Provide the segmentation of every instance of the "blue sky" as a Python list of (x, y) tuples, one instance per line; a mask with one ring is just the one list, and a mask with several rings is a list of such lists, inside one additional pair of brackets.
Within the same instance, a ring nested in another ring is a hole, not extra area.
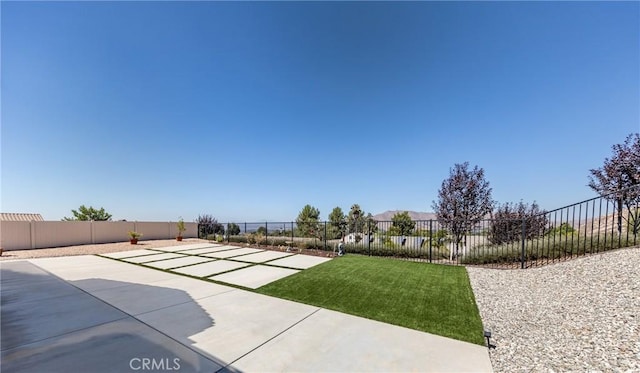
[(484, 168), (498, 202), (536, 201), (548, 210), (595, 196), (587, 186), (589, 169), (601, 166), (612, 145), (640, 129), (640, 2), (401, 2), (1, 2), (1, 78), (2, 212), (39, 212), (48, 220), (59, 220), (81, 204), (103, 207), (116, 219), (161, 221), (194, 218), (205, 212), (223, 221), (291, 221), (306, 203), (318, 207), (324, 220), (336, 205), (346, 211), (354, 202), (373, 214), (389, 210), (430, 211), (438, 189), (454, 164), (466, 161)]

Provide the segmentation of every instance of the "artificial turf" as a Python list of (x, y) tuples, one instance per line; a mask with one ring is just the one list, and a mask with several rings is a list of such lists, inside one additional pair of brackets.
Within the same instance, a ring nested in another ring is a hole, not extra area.
[(257, 291), (261, 293), (317, 306), (405, 327), (482, 345), (484, 345), (482, 323), (465, 267), (450, 266), (353, 255), (336, 258), (330, 261), (261, 287)]

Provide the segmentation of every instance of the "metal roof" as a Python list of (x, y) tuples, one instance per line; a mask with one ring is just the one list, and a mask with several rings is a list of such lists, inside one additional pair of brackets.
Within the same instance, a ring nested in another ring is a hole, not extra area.
[(43, 217), (39, 214), (27, 213), (0, 213), (0, 221), (44, 221)]

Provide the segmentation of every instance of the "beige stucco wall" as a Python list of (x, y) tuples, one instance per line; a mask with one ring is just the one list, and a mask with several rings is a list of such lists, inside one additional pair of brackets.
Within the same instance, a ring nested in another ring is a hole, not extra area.
[(31, 228), (34, 232), (32, 245), (36, 248), (53, 247), (78, 245), (86, 243), (91, 243), (91, 229), (92, 222), (84, 221), (69, 222), (63, 221), (51, 221), (35, 222), (31, 222)]
[(24, 221), (2, 221), (0, 224), (0, 247), (6, 250), (9, 249), (17, 250), (24, 249), (29, 249), (32, 247), (31, 240), (31, 231), (30, 222)]
[[(169, 239), (177, 237), (177, 222), (108, 222), (100, 221), (96, 222), (78, 221), (33, 221), (29, 222), (17, 221), (2, 221), (0, 225), (0, 237), (1, 247), (5, 250), (18, 250), (100, 243), (120, 242), (129, 240), (128, 231), (135, 231), (143, 234), (141, 240), (160, 239)], [(187, 230), (183, 233), (183, 237), (188, 238), (197, 237), (197, 223), (184, 223)]]
[(140, 239), (144, 240), (163, 239), (172, 238), (171, 231), (170, 232), (171, 225), (176, 225), (167, 222), (163, 223), (149, 222), (136, 222), (136, 232), (142, 233), (143, 235)]
[(98, 221), (93, 223), (94, 227), (93, 234), (94, 243), (98, 243), (121, 242), (129, 239), (128, 232), (135, 230), (135, 222), (124, 222), (120, 221), (110, 222)]

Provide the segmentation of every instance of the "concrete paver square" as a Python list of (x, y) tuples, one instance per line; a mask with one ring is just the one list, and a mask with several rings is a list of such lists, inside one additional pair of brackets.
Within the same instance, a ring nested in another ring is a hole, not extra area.
[(256, 253), (264, 251), (262, 250), (250, 248), (240, 248), (234, 247), (234, 249), (216, 252), (201, 255), (214, 258), (229, 258), (241, 255)]
[(222, 250), (227, 250), (243, 248), (243, 247), (231, 245), (225, 244), (221, 245), (217, 245), (218, 248)]
[(185, 257), (165, 260), (154, 262), (144, 264), (151, 267), (163, 269), (167, 269), (189, 265), (205, 262), (213, 260), (209, 258), (205, 258), (194, 256), (187, 256)]
[(210, 276), (220, 273), (244, 267), (251, 265), (250, 264), (224, 260), (216, 260), (216, 261), (204, 263), (186, 267), (181, 268), (177, 268), (171, 271), (189, 275), (201, 277)]
[(159, 252), (153, 250), (141, 249), (142, 250), (137, 250), (118, 252), (104, 254), (100, 254), (101, 256), (118, 259), (140, 256), (145, 255), (156, 254)]
[(245, 268), (211, 277), (210, 278), (214, 280), (231, 284), (242, 286), (249, 288), (255, 289), (269, 283), (296, 273), (300, 271), (297, 270), (265, 266), (261, 265), (256, 265), (251, 267)]
[(287, 267), (293, 268), (306, 269), (325, 262), (331, 260), (331, 258), (327, 258), (305, 255), (296, 255), (276, 260), (269, 262), (269, 264)]
[(199, 354), (146, 325), (131, 318), (121, 320), (78, 331), (17, 348), (1, 351), (2, 371), (27, 373), (34, 372), (121, 372), (142, 371), (143, 358), (155, 359), (155, 364), (164, 364), (161, 369), (145, 370), (157, 372), (165, 371), (188, 372), (214, 372), (223, 367), (226, 363), (207, 358)]
[(161, 251), (170, 252), (182, 251), (186, 250), (220, 246), (219, 244), (209, 243), (195, 243), (197, 244), (182, 245), (170, 246), (158, 248), (156, 249)]
[[(319, 308), (236, 289), (228, 292), (194, 301), (208, 315), (204, 315), (191, 305), (182, 304), (137, 316), (140, 320), (182, 343), (192, 345), (198, 349), (224, 361), (232, 362), (298, 322)], [(258, 369), (258, 371), (268, 371), (268, 369)]]
[(193, 302), (194, 300), (234, 290), (233, 288), (205, 281), (179, 276), (173, 275), (171, 279), (156, 282), (147, 285), (137, 284), (127, 284), (123, 286), (96, 291), (90, 293), (106, 302), (131, 315), (136, 315), (183, 303)]
[(254, 263), (261, 263), (280, 258), (286, 257), (292, 255), (291, 253), (272, 251), (265, 251), (257, 253), (246, 255), (233, 259), (236, 260)]
[(160, 260), (163, 260), (183, 257), (186, 255), (175, 253), (159, 253), (154, 255), (148, 255), (130, 258), (122, 259), (122, 260), (133, 263), (142, 263)]
[(183, 251), (178, 251), (181, 253), (191, 255), (203, 254), (208, 253), (226, 250), (228, 250), (228, 247), (220, 246), (212, 246), (212, 247), (196, 249), (192, 249)]
[(367, 371), (402, 372), (412, 371), (435, 372), (493, 372), (486, 347), (426, 333), (328, 310), (322, 309), (234, 363), (234, 367), (242, 371), (281, 371), (313, 372), (331, 371), (344, 372)]

